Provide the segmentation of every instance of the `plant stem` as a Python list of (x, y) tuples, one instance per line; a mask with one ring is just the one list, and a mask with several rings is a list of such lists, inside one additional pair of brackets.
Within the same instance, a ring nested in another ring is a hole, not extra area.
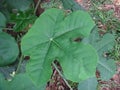
[(53, 67), (56, 69), (59, 74), (63, 79), (66, 84), (69, 88), (70, 90), (74, 90), (72, 88), (67, 81), (58, 68), (54, 62), (52, 62)]
[(41, 0), (38, 0), (38, 1), (35, 7), (34, 14), (35, 14), (40, 4)]
[(19, 60), (18, 66), (16, 70), (16, 73), (18, 73), (22, 62), (23, 60), (23, 56), (22, 54)]

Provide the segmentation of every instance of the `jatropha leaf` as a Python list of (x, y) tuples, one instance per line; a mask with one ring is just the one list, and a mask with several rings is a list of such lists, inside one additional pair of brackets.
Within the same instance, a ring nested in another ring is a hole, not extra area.
[(108, 51), (112, 49), (115, 43), (115, 39), (113, 35), (111, 34), (108, 34), (104, 35), (104, 36), (101, 41), (99, 41), (97, 45), (98, 45), (97, 50), (98, 48), (98, 52), (100, 59), (98, 63), (99, 63), (97, 67), (100, 72), (101, 78), (104, 80), (110, 80), (108, 79), (113, 78), (111, 77), (115, 74), (116, 70), (116, 65), (114, 60), (109, 58), (106, 58), (105, 56)]
[(111, 77), (115, 74), (116, 70), (116, 65), (114, 60), (112, 59), (108, 59), (108, 60), (105, 58), (101, 58), (98, 63), (97, 69), (100, 71), (100, 75), (102, 80), (110, 80), (108, 79), (113, 78)]
[(100, 37), (97, 31), (98, 30), (93, 30), (89, 38), (89, 42), (95, 47), (98, 53), (99, 57), (98, 65), (97, 68), (100, 72), (101, 78), (103, 80), (108, 80), (115, 74), (116, 70), (116, 65), (114, 60), (106, 57), (105, 54), (112, 49), (115, 43), (115, 39), (113, 35), (109, 33), (106, 34), (102, 37)]
[(53, 8), (47, 10), (37, 19), (35, 23), (25, 36), (23, 38), (21, 43), (22, 49), (22, 53), (26, 56), (30, 56), (30, 61), (27, 63), (26, 70), (28, 74), (31, 78), (33, 82), (37, 85), (41, 86), (49, 80), (52, 73), (51, 64), (54, 60), (58, 60), (60, 63), (62, 67), (64, 76), (68, 79), (76, 82), (84, 80), (95, 75), (96, 68), (98, 57), (96, 51), (91, 45), (82, 43), (80, 42), (75, 42), (76, 37), (84, 37), (89, 35), (92, 28), (93, 28), (94, 24), (94, 23), (90, 16), (87, 12), (81, 11), (77, 11), (72, 13), (67, 16), (65, 14), (63, 10)]
[(13, 63), (16, 59), (18, 55), (19, 51), (18, 46), (13, 37), (7, 34), (8, 33), (0, 32), (0, 66), (3, 66)]
[(92, 78), (88, 78), (87, 80), (80, 82), (78, 86), (78, 90), (97, 90), (97, 85), (98, 83), (96, 77), (90, 77)]

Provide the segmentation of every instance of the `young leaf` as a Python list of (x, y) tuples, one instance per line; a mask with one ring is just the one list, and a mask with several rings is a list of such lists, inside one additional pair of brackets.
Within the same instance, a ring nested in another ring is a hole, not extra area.
[(16, 59), (18, 55), (19, 51), (17, 44), (14, 39), (14, 38), (7, 34), (3, 32), (0, 32), (0, 66), (3, 66), (13, 63)]
[(11, 22), (14, 22), (15, 24), (13, 28), (16, 32), (22, 31), (23, 30), (31, 24), (33, 24), (33, 22), (38, 18), (34, 15), (30, 13), (34, 11), (30, 10), (27, 10), (26, 12), (19, 12), (18, 11), (19, 15), (15, 14), (12, 14), (11, 17)]
[(78, 88), (78, 90), (97, 90), (97, 85), (98, 83), (96, 77), (90, 77), (92, 78), (88, 78), (88, 79), (84, 81), (79, 83)]
[[(87, 12), (81, 11), (77, 11), (72, 13), (67, 16), (65, 16), (65, 14), (62, 10), (53, 8), (47, 10), (37, 19), (35, 23), (26, 35), (23, 37), (21, 45), (22, 45), (22, 53), (25, 55), (30, 56), (30, 60), (28, 64), (27, 65), (27, 72), (35, 84), (39, 85), (43, 85), (45, 83), (49, 80), (52, 73), (51, 65), (52, 61), (56, 60), (57, 59), (60, 63), (63, 69), (64, 75), (65, 75), (67, 79), (78, 82), (76, 81), (84, 80), (94, 75), (97, 63), (97, 56), (96, 52), (92, 46), (81, 43), (78, 43), (74, 41), (77, 37), (79, 37), (84, 36), (82, 37), (88, 36), (90, 32), (94, 25), (94, 23), (90, 16)], [(75, 69), (77, 69), (75, 72), (77, 73), (73, 73)], [(71, 64), (69, 66), (67, 63), (67, 62)], [(71, 70), (72, 63), (73, 65), (72, 69)], [(86, 76), (82, 76), (82, 72), (84, 75)], [(85, 70), (89, 70), (88, 72)], [(87, 66), (88, 64), (88, 68)]]

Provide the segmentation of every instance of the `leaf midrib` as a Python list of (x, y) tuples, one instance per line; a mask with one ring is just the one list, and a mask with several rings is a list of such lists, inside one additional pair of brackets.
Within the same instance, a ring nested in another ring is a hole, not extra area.
[[(69, 31), (67, 31), (59, 35), (54, 37), (54, 39), (56, 39), (62, 36), (75, 30), (78, 30), (79, 28), (83, 28), (81, 27), (80, 26), (75, 28), (69, 29)], [(80, 32), (80, 34), (81, 34), (81, 33)]]
[(103, 64), (99, 61), (98, 63), (105, 68), (110, 72), (113, 73), (112, 70), (107, 67), (107, 66)]
[(104, 48), (102, 47), (105, 47), (111, 43), (112, 43), (113, 40), (111, 38), (110, 42), (108, 39), (108, 42), (104, 42), (104, 44), (102, 44), (102, 46), (98, 49), (97, 50), (98, 52)]

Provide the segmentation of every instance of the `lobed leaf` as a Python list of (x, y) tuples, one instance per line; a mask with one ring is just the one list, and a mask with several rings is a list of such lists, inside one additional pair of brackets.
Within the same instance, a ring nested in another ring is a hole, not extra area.
[(102, 37), (100, 37), (97, 31), (98, 30), (93, 30), (93, 31), (90, 36), (89, 38), (89, 42), (95, 47), (97, 51), (99, 56), (99, 60), (97, 68), (100, 72), (101, 78), (104, 80), (108, 80), (115, 74), (116, 70), (116, 66), (115, 61), (109, 58), (105, 57), (105, 53), (106, 53), (112, 49), (115, 43), (115, 39), (113, 35), (109, 33), (106, 34)]
[[(22, 42), (22, 53), (25, 55), (30, 56), (30, 60), (27, 65), (27, 72), (29, 76), (30, 76), (32, 80), (36, 85), (40, 86), (46, 83), (50, 78), (52, 73), (51, 64), (54, 60), (58, 60), (60, 63), (62, 67), (63, 71), (64, 74), (67, 79), (77, 82), (77, 81), (84, 80), (94, 75), (96, 68), (98, 58), (95, 50), (92, 46), (81, 43), (78, 43), (74, 41), (77, 37), (84, 37), (89, 35), (94, 25), (94, 23), (93, 21), (87, 12), (81, 11), (77, 11), (72, 13), (67, 16), (65, 16), (65, 14), (62, 10), (53, 8), (47, 10), (37, 19), (35, 23), (26, 35), (23, 37)], [(73, 73), (74, 70), (77, 73)], [(71, 67), (72, 65), (73, 63), (73, 67)], [(85, 66), (88, 65), (87, 67)]]

